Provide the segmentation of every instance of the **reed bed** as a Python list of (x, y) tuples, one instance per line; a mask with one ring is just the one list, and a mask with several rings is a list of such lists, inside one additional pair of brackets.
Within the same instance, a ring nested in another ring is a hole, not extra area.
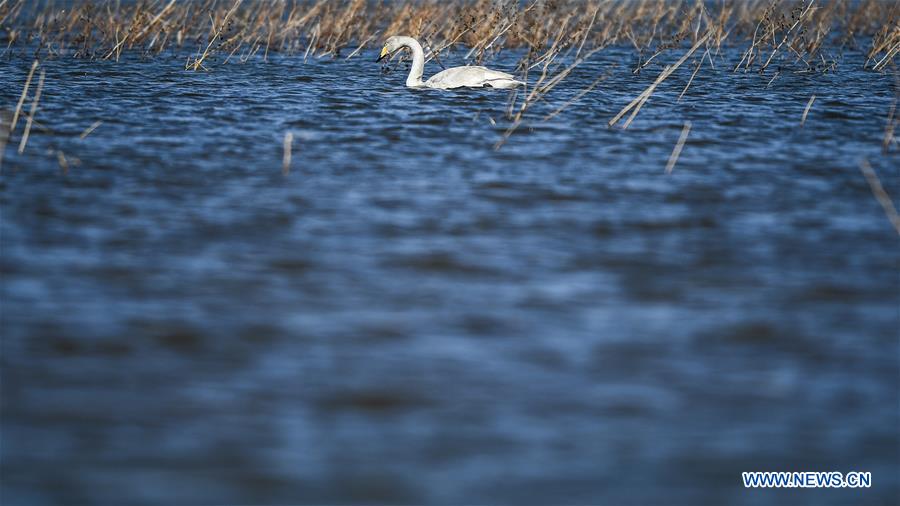
[(421, 39), (434, 59), (447, 49), (464, 49), (466, 58), (476, 63), (503, 49), (522, 48), (547, 59), (571, 49), (590, 50), (616, 44), (632, 45), (641, 57), (636, 72), (668, 51), (693, 44), (706, 35), (715, 51), (726, 43), (746, 47), (735, 71), (762, 71), (789, 63), (814, 72), (834, 64), (822, 49), (832, 43), (865, 47), (867, 69), (884, 70), (900, 51), (900, 2), (881, 0), (803, 0), (796, 2), (777, 0), (632, 0), (458, 0), (382, 1), (360, 0), (204, 0), (185, 2), (170, 0), (100, 0), (75, 2), (68, 8), (25, 0), (0, 0), (0, 38), (7, 53), (20, 46), (36, 50), (37, 56), (118, 60), (125, 51), (150, 56), (172, 51), (182, 52), (189, 70), (203, 70), (214, 62), (244, 60), (257, 55), (267, 58), (272, 53), (303, 54), (305, 58), (357, 56), (390, 34), (407, 34)]

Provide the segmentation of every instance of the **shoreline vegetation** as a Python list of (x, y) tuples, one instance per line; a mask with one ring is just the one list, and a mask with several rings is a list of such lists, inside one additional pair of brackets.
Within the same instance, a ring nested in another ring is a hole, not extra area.
[(388, 35), (405, 34), (421, 40), (430, 60), (449, 50), (465, 51), (466, 60), (476, 64), (505, 49), (526, 49), (528, 54), (519, 70), (576, 51), (579, 55), (613, 45), (632, 46), (640, 57), (635, 73), (666, 53), (694, 45), (705, 38), (706, 49), (718, 52), (725, 44), (745, 49), (734, 70), (763, 72), (783, 64), (805, 71), (824, 71), (835, 65), (830, 51), (846, 47), (857, 47), (866, 53), (865, 69), (884, 70), (900, 51), (900, 3), (883, 0), (724, 0), (715, 2), (699, 0), (528, 0), (425, 0), (413, 2), (375, 2), (367, 0), (203, 0), (192, 2), (169, 0), (54, 2), (34, 2), (30, 0), (0, 0), (0, 40), (5, 54), (22, 45), (35, 50), (35, 58), (68, 57), (117, 61), (124, 52), (136, 52), (146, 58), (173, 50), (186, 56), (186, 69), (207, 70), (214, 59), (220, 63), (260, 56), (264, 58), (275, 52), (312, 58), (359, 56), (363, 49), (375, 47)]

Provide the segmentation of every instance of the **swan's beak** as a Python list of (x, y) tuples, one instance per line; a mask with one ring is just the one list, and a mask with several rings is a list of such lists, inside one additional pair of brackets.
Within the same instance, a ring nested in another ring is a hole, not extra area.
[(380, 55), (376, 62), (379, 62), (389, 55), (389, 51), (388, 51), (387, 47), (383, 47), (381, 51)]

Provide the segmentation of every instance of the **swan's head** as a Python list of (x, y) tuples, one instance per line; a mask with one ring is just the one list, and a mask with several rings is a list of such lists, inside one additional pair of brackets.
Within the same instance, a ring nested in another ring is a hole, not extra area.
[(393, 54), (403, 48), (405, 45), (401, 37), (397, 36), (391, 36), (386, 40), (382, 49), (379, 58), (375, 61), (379, 62), (385, 58)]

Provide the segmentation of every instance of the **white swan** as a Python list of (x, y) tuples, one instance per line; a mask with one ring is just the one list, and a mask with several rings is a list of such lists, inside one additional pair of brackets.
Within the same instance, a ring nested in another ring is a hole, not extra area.
[(404, 48), (408, 48), (412, 53), (413, 60), (411, 69), (406, 81), (406, 87), (421, 88), (450, 89), (468, 87), (481, 87), (508, 89), (525, 84), (510, 74), (491, 70), (481, 66), (466, 66), (447, 69), (433, 76), (426, 81), (422, 81), (425, 59), (422, 47), (414, 38), (405, 36), (392, 36), (387, 39), (377, 61), (380, 61)]

